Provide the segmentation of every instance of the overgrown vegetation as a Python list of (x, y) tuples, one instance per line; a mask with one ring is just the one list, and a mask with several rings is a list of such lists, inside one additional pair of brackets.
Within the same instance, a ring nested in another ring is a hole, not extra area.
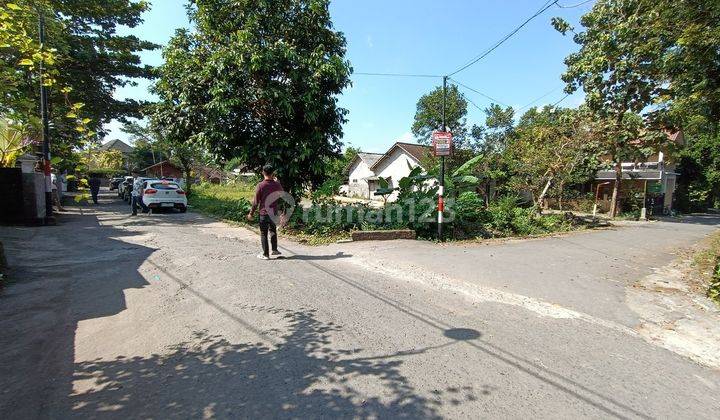
[(695, 255), (694, 262), (701, 276), (708, 284), (707, 296), (720, 305), (720, 232), (717, 232), (710, 237), (707, 248)]
[[(397, 192), (397, 199), (382, 206), (371, 206), (365, 203), (339, 204), (334, 200), (332, 191), (322, 195), (322, 189), (315, 191), (309, 198), (311, 205), (297, 206), (285, 226), (286, 233), (311, 243), (324, 243), (346, 238), (354, 231), (397, 229), (412, 229), (422, 239), (436, 239), (437, 221), (436, 197), (438, 188), (428, 175), (423, 174), (420, 168), (416, 167), (410, 172), (410, 176), (401, 179), (396, 188), (385, 187), (378, 191), (388, 195)], [(521, 198), (511, 195), (505, 196), (487, 205), (481, 194), (477, 193), (474, 189), (480, 181), (469, 175), (461, 175), (472, 165), (462, 165), (453, 175), (449, 193), (456, 199), (449, 200), (445, 211), (447, 239), (468, 239), (538, 235), (556, 232), (563, 232), (584, 227), (573, 218), (555, 214), (546, 215), (539, 213), (534, 206), (521, 207)], [(200, 212), (238, 223), (247, 223), (246, 218), (254, 192), (254, 185), (247, 183), (236, 183), (224, 185), (200, 184), (189, 197), (191, 206)]]

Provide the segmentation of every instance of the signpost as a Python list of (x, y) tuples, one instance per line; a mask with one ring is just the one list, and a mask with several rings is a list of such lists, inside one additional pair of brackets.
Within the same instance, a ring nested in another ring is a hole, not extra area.
[[(448, 76), (443, 76), (443, 90), (442, 113), (442, 130), (433, 134), (433, 149), (436, 156), (440, 156), (441, 160), (440, 184), (438, 192), (438, 241), (443, 242), (443, 236), (444, 188), (445, 166), (445, 156), (449, 156), (452, 152), (452, 135), (447, 132), (446, 119), (446, 106), (447, 84)], [(437, 147), (440, 143), (440, 148)]]
[(434, 156), (451, 156), (453, 151), (452, 134), (448, 132), (434, 132), (432, 135), (432, 142), (433, 152)]
[(445, 156), (451, 156), (453, 151), (452, 137), (452, 133), (441, 131), (443, 132), (434, 132), (432, 136), (433, 155), (441, 157), (441, 173), (440, 186), (438, 192), (438, 240), (442, 241), (443, 224), (444, 200), (444, 178)]

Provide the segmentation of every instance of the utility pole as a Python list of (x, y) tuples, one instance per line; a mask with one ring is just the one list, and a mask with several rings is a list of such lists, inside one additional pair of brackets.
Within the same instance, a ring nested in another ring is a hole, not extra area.
[[(443, 240), (443, 227), (444, 219), (443, 221), (444, 203), (445, 165), (445, 157), (443, 154), (441, 157), (440, 174), (440, 183), (438, 201), (438, 240), (442, 242)], [(442, 132), (446, 132), (446, 104), (447, 82), (448, 76), (443, 76), (443, 89), (442, 112)]]
[[(43, 126), (42, 135), (42, 146), (45, 182), (45, 196), (46, 220), (50, 220), (53, 215), (52, 188), (50, 154), (50, 141), (48, 115), (48, 105), (47, 90), (44, 79), (44, 58), (41, 57), (39, 66), (40, 78), (40, 99), (41, 117)], [(39, 14), (39, 40), (41, 53), (45, 52), (45, 25), (44, 10), (40, 7)]]

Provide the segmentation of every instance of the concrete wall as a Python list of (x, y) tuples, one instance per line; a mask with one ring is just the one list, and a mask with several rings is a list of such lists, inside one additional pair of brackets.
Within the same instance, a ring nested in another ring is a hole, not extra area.
[(45, 203), (45, 179), (44, 174), (35, 172), (31, 173), (23, 173), (23, 196), (25, 212), (25, 218), (30, 222), (45, 218), (46, 214)]
[[(417, 161), (400, 148), (396, 147), (389, 156), (383, 159), (375, 169), (376, 175), (385, 179), (390, 178), (391, 187), (397, 187), (399, 180), (409, 175), (411, 170), (408, 164), (413, 168), (419, 165)], [(397, 191), (389, 196), (388, 201), (393, 201), (397, 199)], [(383, 200), (382, 198), (373, 196), (373, 199)]]
[(349, 172), (348, 195), (351, 196), (366, 198), (370, 198), (368, 182), (367, 182), (366, 178), (374, 176), (374, 174), (363, 160), (358, 158), (351, 167)]

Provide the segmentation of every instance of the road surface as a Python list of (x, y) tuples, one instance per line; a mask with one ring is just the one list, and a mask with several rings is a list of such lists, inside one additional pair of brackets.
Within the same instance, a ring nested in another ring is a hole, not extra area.
[[(693, 223), (660, 223), (546, 239), (492, 244), (437, 245), (405, 241), (308, 247), (281, 240), (285, 258), (268, 262), (257, 259), (258, 239), (252, 232), (189, 213), (130, 216), (127, 205), (104, 195), (99, 206), (72, 208), (54, 228), (0, 227), (14, 281), (0, 295), (0, 410), (3, 418), (338, 418), (479, 418), (484, 417), (599, 418), (716, 418), (720, 408), (720, 370), (642, 335), (643, 318), (627, 295), (628, 287), (668, 262), (677, 249), (692, 246), (717, 228), (718, 220), (710, 218)], [(614, 245), (624, 242), (628, 248), (619, 251)]]

